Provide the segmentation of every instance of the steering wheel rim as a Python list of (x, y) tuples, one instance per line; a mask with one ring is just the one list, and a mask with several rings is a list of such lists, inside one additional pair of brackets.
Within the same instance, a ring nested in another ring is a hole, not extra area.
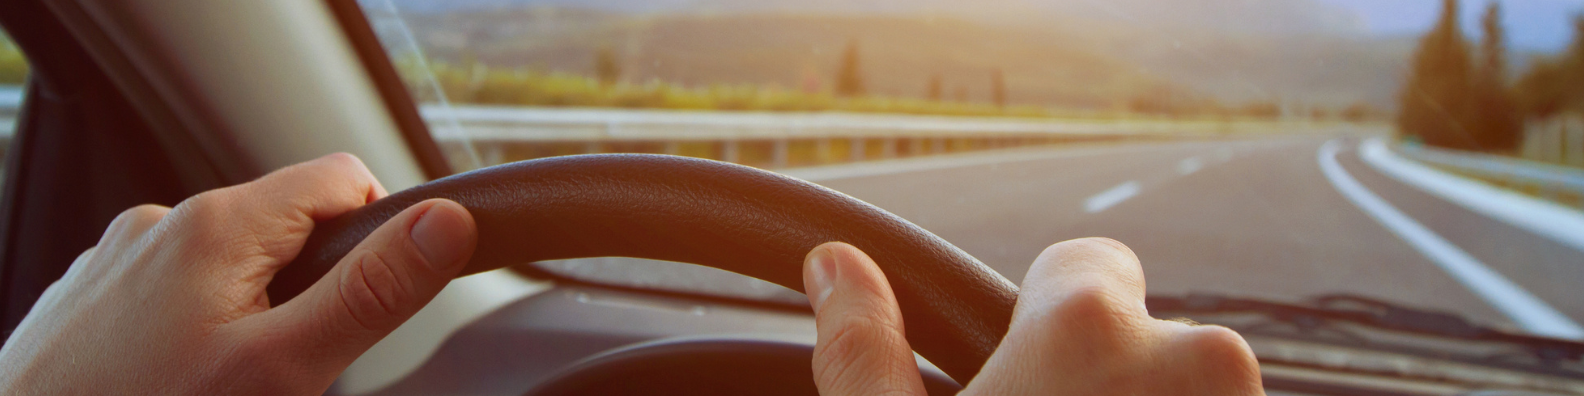
[(961, 384), (967, 384), (982, 367), (1008, 330), (1018, 287), (959, 248), (898, 216), (836, 191), (779, 174), (724, 162), (665, 155), (633, 154), (597, 154), (530, 160), (486, 168), (439, 179), (391, 195), (317, 226), (295, 260), (276, 275), (268, 287), (269, 300), (278, 305), (294, 297), (327, 273), (341, 258), (381, 224), (410, 205), (432, 198), (449, 198), (469, 209), (480, 231), (477, 249), (463, 275), (534, 261), (617, 256), (683, 262), (714, 267), (769, 281), (802, 292), (802, 260), (808, 251), (823, 242), (842, 241), (862, 249), (874, 259), (891, 283), (906, 324), (906, 336), (912, 348)]

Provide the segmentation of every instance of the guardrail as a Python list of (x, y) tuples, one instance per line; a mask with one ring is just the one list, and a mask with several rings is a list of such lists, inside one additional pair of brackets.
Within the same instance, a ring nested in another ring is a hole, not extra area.
[(1449, 171), (1489, 182), (1576, 208), (1584, 208), (1584, 169), (1547, 164), (1534, 161), (1487, 154), (1445, 149), (1414, 144), (1393, 145), (1394, 151), (1405, 157)]
[(471, 141), (485, 165), (556, 155), (611, 152), (646, 152), (694, 156), (770, 168), (871, 160), (1020, 146), (1106, 140), (1208, 138), (1235, 134), (1269, 132), (1333, 132), (1339, 128), (1360, 129), (1353, 124), (1230, 120), (1220, 121), (1027, 119), (878, 114), (741, 112), (467, 106), (445, 107), (425, 106), (421, 110), (437, 139), (449, 150), (464, 155), (463, 143)]
[[(1211, 138), (1252, 133), (1333, 133), (1343, 130), (1379, 132), (1378, 128), (1342, 123), (1332, 123), (1236, 120), (1196, 121), (1138, 119), (1116, 120), (1031, 119), (880, 114), (743, 112), (470, 106), (425, 106), (419, 108), (434, 136), (459, 169), (558, 155), (622, 152), (659, 153), (708, 158), (772, 169), (1036, 145), (1102, 141)], [(0, 148), (8, 144), (22, 95), (21, 87), (0, 87)]]
[(1567, 113), (1545, 119), (1530, 121), (1526, 127), (1523, 140), (1519, 152), (1520, 156), (1526, 159), (1543, 162), (1560, 164), (1584, 169), (1584, 116), (1576, 113)]

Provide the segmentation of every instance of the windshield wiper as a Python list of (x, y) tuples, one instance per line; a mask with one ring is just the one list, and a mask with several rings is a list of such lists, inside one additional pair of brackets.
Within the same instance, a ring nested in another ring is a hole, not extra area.
[(1526, 347), (1540, 360), (1550, 365), (1562, 361), (1577, 361), (1584, 356), (1584, 343), (1519, 333), (1477, 324), (1450, 313), (1407, 307), (1371, 298), (1345, 294), (1334, 294), (1315, 297), (1304, 303), (1288, 303), (1257, 299), (1190, 292), (1187, 296), (1147, 296), (1146, 304), (1151, 312), (1181, 314), (1204, 313), (1257, 313), (1276, 321), (1307, 329), (1322, 329), (1329, 322), (1346, 322), (1379, 329), (1457, 339), (1507, 343)]

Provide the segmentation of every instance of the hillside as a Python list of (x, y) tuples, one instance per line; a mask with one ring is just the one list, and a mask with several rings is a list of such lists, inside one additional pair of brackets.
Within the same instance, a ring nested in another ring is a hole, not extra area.
[[(1003, 69), (1013, 103), (1112, 109), (1143, 99), (1203, 97), (1233, 106), (1265, 102), (1335, 109), (1362, 101), (1382, 110), (1393, 108), (1413, 39), (1362, 35), (1348, 14), (1309, 0), (1186, 0), (1164, 3), (1152, 0), (1077, 1), (991, 0), (987, 2), (872, 0), (868, 1), (704, 0), (463, 0), (447, 2), (396, 0), (408, 7), (407, 18), (431, 56), (459, 61), (473, 58), (493, 67), (530, 67), (544, 70), (590, 73), (595, 50), (612, 47), (621, 59), (626, 81), (666, 80), (695, 86), (713, 84), (769, 84), (795, 88), (815, 84), (827, 86), (841, 50), (851, 38), (862, 46), (864, 70), (874, 94), (923, 97), (930, 74), (943, 75), (948, 98), (960, 86), (972, 100), (987, 100), (991, 70)], [(574, 2), (589, 8), (556, 7)]]
[(890, 96), (923, 97), (930, 75), (941, 75), (947, 96), (964, 89), (971, 100), (988, 101), (991, 72), (999, 67), (1005, 74), (1010, 102), (1110, 109), (1136, 97), (1183, 91), (1168, 81), (1140, 71), (1126, 62), (1067, 44), (1075, 40), (1056, 37), (1052, 33), (1010, 28), (997, 29), (950, 19), (869, 16), (746, 15), (728, 16), (625, 16), (596, 11), (540, 8), (529, 10), (410, 15), (409, 22), (431, 56), (443, 59), (474, 59), (492, 67), (515, 67), (591, 73), (595, 50), (613, 47), (621, 61), (624, 79), (638, 82), (654, 79), (691, 85), (730, 84), (774, 85), (792, 88), (810, 86), (827, 87), (842, 50), (853, 39), (861, 48), (862, 69), (871, 93)]

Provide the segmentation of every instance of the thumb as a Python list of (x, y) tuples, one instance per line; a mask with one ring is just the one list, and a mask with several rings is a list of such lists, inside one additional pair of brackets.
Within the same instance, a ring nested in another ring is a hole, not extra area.
[(906, 339), (900, 310), (884, 274), (866, 254), (851, 245), (834, 241), (817, 247), (806, 256), (804, 267), (805, 288), (815, 311), (818, 336), (813, 358), (814, 379), (821, 395), (926, 395), (925, 390), (911, 349)]
[(414, 205), (388, 220), (353, 249), (328, 273), (297, 298), (264, 313), (275, 316), (266, 321), (287, 332), (297, 353), (309, 355), (303, 357), (341, 366), (348, 364), (407, 320), (438, 294), (464, 268), (476, 246), (476, 226), (472, 217), (461, 205), (445, 199), (432, 199)]

